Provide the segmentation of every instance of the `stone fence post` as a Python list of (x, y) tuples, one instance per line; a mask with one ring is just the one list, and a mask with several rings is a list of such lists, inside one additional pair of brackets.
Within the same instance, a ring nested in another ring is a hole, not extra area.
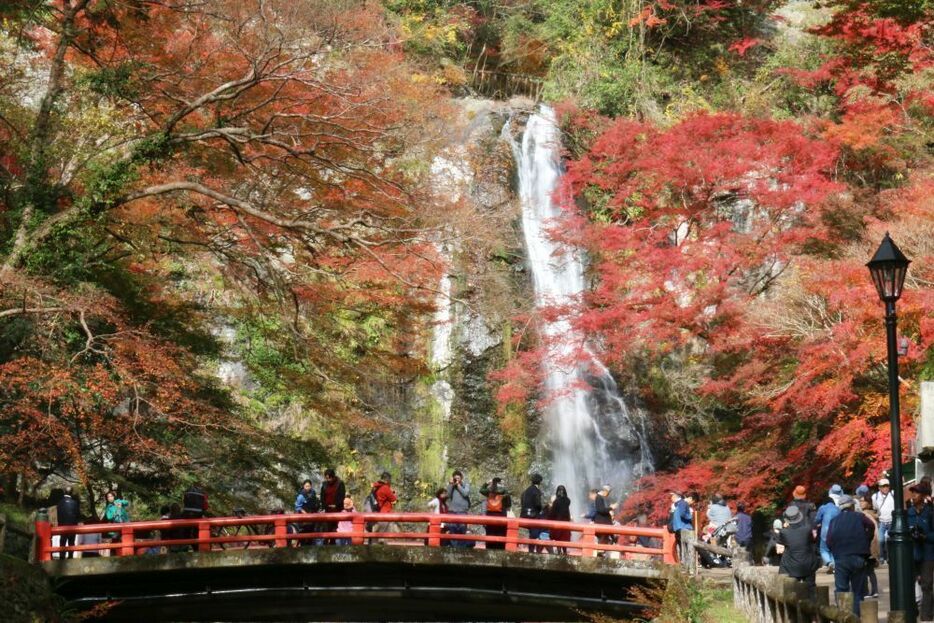
[[(839, 596), (837, 606), (829, 605), (829, 587), (818, 587), (816, 598), (812, 598), (808, 584), (779, 574), (772, 568), (746, 566), (734, 569), (733, 580), (734, 604), (752, 623), (878, 623), (878, 602), (869, 600), (862, 602), (862, 612), (860, 618), (852, 613), (852, 594), (844, 593)], [(891, 623), (898, 621), (890, 616)]]

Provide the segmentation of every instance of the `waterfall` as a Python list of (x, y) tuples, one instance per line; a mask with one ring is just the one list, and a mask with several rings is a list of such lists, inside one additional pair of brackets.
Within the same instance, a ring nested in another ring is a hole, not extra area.
[[(454, 325), (454, 319), (451, 299), (452, 287), (452, 279), (447, 268), (440, 280), (436, 301), (436, 308), (432, 320), (433, 330), (429, 348), (429, 365), (436, 378), (432, 384), (430, 391), (438, 403), (444, 421), (449, 420), (455, 392), (446, 377), (445, 370), (453, 361), (452, 340)], [(450, 253), (446, 247), (439, 245), (439, 255), (446, 261), (450, 260)]]
[[(547, 351), (544, 363), (546, 402), (543, 433), (546, 453), (550, 461), (552, 487), (562, 484), (567, 487), (575, 517), (586, 509), (588, 488), (611, 484), (615, 494), (623, 493), (632, 479), (652, 469), (652, 456), (645, 440), (643, 415), (624, 401), (612, 376), (587, 345), (586, 338), (574, 329), (569, 319), (563, 316), (543, 323), (542, 332)], [(520, 144), (511, 140), (518, 170), (519, 191), (522, 207), (522, 226), (537, 308), (557, 306), (573, 309), (581, 302), (584, 289), (584, 261), (579, 251), (552, 240), (547, 230), (561, 214), (561, 208), (552, 200), (562, 174), (560, 158), (560, 135), (553, 110), (543, 105), (540, 111), (529, 118)], [(508, 123), (503, 135), (509, 137)]]

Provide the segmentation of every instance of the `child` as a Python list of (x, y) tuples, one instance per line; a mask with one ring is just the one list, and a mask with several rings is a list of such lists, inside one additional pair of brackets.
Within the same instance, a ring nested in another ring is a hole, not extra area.
[[(337, 530), (338, 533), (348, 533), (353, 532), (353, 523), (351, 519), (338, 521)], [(349, 495), (344, 498), (343, 507), (343, 512), (348, 513), (355, 513), (356, 511), (352, 498)], [(338, 538), (336, 541), (337, 545), (351, 545), (351, 538)]]
[(432, 514), (447, 514), (448, 510), (447, 503), (447, 492), (445, 488), (439, 488), (433, 498), (428, 502), (428, 506)]

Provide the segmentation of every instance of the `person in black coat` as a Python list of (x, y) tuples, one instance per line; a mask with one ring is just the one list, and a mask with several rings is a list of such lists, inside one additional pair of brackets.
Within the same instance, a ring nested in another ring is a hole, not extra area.
[[(571, 512), (570, 510), (571, 502), (564, 485), (559, 485), (556, 490), (555, 496), (548, 513), (547, 519), (554, 521), (571, 522)], [(571, 541), (571, 531), (563, 529), (552, 529), (550, 532), (552, 541)], [(556, 549), (559, 553), (566, 554), (568, 549), (564, 546), (558, 546)]]
[[(321, 510), (326, 513), (338, 513), (344, 511), (344, 500), (346, 497), (346, 490), (345, 485), (341, 479), (337, 477), (334, 469), (329, 468), (324, 471), (324, 480), (321, 486), (319, 499), (321, 506)], [(338, 522), (324, 522), (315, 528), (325, 532), (336, 532)], [(326, 544), (334, 544), (335, 540), (332, 538), (326, 540)]]
[[(74, 497), (73, 487), (68, 486), (65, 491), (63, 496), (56, 505), (57, 511), (57, 522), (59, 526), (75, 526), (79, 524), (81, 518), (80, 511), (80, 501)], [(62, 534), (60, 544), (63, 547), (75, 545), (76, 534)], [(68, 551), (63, 554), (62, 558), (74, 558), (74, 551)]]
[(816, 550), (816, 541), (810, 525), (803, 514), (797, 506), (789, 506), (785, 511), (783, 517), (787, 526), (779, 532), (778, 541), (784, 548), (779, 567), (779, 573), (786, 575), (799, 581), (807, 583), (811, 596), (816, 596), (816, 571), (821, 565), (821, 560)]
[[(540, 474), (536, 473), (531, 476), (531, 485), (521, 494), (521, 506), (520, 517), (528, 519), (540, 519), (542, 515), (543, 503), (541, 485), (543, 479)], [(539, 539), (542, 531), (540, 528), (529, 528), (528, 530), (530, 539)], [(540, 552), (542, 547), (538, 545), (529, 545), (529, 552)]]
[[(611, 491), (611, 486), (607, 484), (602, 487), (595, 500), (595, 515), (593, 521), (594, 524), (605, 525), (613, 525), (613, 511), (616, 505), (609, 503), (609, 495)], [(611, 544), (613, 540), (612, 536), (608, 534), (597, 534), (597, 542), (601, 544)], [(605, 555), (605, 551), (601, 550), (596, 554), (601, 557)]]

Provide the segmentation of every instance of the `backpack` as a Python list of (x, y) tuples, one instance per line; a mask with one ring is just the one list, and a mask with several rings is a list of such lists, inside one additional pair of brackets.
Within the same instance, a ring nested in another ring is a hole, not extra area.
[(490, 512), (503, 512), (503, 494), (490, 494), (487, 499), (487, 510)]
[(364, 512), (379, 512), (379, 503), (376, 496), (376, 488), (374, 487), (366, 498), (364, 502), (363, 507)]

